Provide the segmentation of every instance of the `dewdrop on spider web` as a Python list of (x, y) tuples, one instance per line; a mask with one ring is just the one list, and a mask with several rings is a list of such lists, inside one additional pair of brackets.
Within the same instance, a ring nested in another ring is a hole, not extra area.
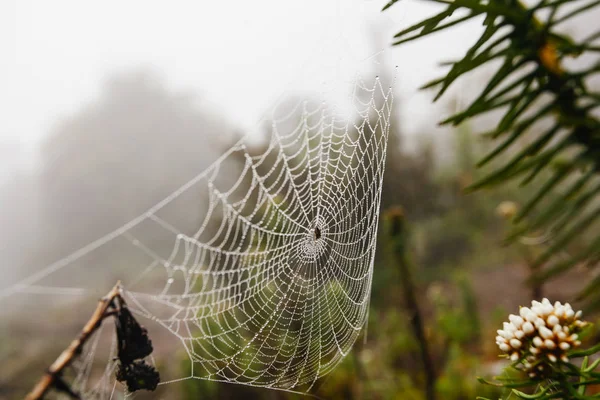
[(544, 378), (544, 374), (550, 370), (552, 365), (560, 362), (569, 363), (568, 351), (581, 345), (578, 334), (588, 324), (581, 320), (582, 311), (575, 312), (569, 303), (562, 304), (558, 301), (553, 304), (545, 297), (542, 302), (532, 301), (531, 307), (521, 307), (518, 315), (509, 314), (509, 322), (503, 322), (503, 329), (497, 331), (496, 343), (501, 351), (520, 369), (524, 370), (532, 378)]

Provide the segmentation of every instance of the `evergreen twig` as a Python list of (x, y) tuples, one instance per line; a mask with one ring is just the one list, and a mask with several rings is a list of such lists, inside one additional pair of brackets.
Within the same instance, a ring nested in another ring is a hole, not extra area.
[[(468, 119), (499, 109), (505, 112), (497, 125), (487, 136), (499, 142), (496, 148), (479, 162), (479, 166), (492, 165), (492, 171), (471, 185), (470, 191), (501, 184), (517, 178), (525, 185), (536, 179), (546, 179), (515, 219), (515, 223), (528, 221), (515, 227), (515, 232), (508, 237), (513, 240), (527, 231), (553, 227), (552, 245), (531, 264), (535, 273), (531, 280), (540, 282), (572, 268), (577, 264), (593, 265), (600, 260), (600, 247), (595, 239), (586, 244), (582, 239), (568, 261), (554, 257), (600, 221), (600, 214), (594, 200), (600, 197), (600, 186), (592, 183), (600, 178), (600, 121), (594, 113), (600, 106), (600, 96), (588, 88), (588, 79), (600, 71), (599, 62), (581, 71), (569, 71), (562, 64), (564, 57), (575, 57), (585, 53), (596, 54), (600, 46), (594, 43), (600, 36), (600, 32), (595, 32), (579, 42), (558, 31), (560, 25), (600, 5), (600, 0), (541, 0), (530, 7), (518, 0), (429, 0), (447, 7), (437, 14), (397, 33), (394, 37), (394, 45), (417, 39), (459, 24), (474, 17), (483, 17), (484, 30), (480, 37), (461, 59), (447, 64), (450, 68), (446, 76), (426, 84), (423, 88), (437, 88), (436, 101), (459, 78), (494, 60), (503, 60), (501, 65), (469, 106), (440, 123), (457, 125)], [(600, 295), (592, 294), (600, 292), (600, 280), (586, 289), (585, 296), (593, 297), (589, 303), (600, 303)], [(541, 132), (536, 127), (539, 122), (551, 120), (553, 125)], [(391, 0), (383, 9), (389, 8), (400, 0)], [(558, 12), (568, 3), (570, 7), (566, 13)], [(539, 10), (548, 11), (544, 19), (540, 18)], [(529, 145), (521, 146), (522, 138), (528, 138)]]

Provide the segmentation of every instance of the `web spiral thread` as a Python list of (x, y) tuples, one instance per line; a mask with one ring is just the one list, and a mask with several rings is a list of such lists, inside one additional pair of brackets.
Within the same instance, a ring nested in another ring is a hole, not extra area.
[[(384, 87), (378, 78), (369, 86), (359, 79), (352, 98), (355, 114), (351, 119), (340, 117), (323, 103), (299, 101), (282, 116), (273, 118), (266, 143), (258, 149), (246, 136), (208, 168), (140, 217), (37, 273), (0, 294), (5, 296), (34, 287), (48, 277), (75, 265), (113, 242), (125, 243), (149, 262), (133, 277), (123, 281), (127, 301), (133, 311), (162, 325), (182, 342), (190, 360), (191, 377), (287, 390), (309, 391), (318, 379), (331, 371), (350, 350), (366, 321), (371, 287), (383, 174), (393, 99), (391, 88)], [(100, 385), (86, 387), (94, 355), (94, 350), (83, 361), (77, 376), (81, 383), (78, 387), (91, 398), (110, 398), (116, 386), (108, 382), (115, 363), (108, 363)], [(183, 228), (169, 213), (190, 192), (203, 194), (206, 199), (191, 213), (194, 229)], [(154, 282), (162, 280), (161, 290), (138, 291), (140, 282)], [(172, 240), (167, 248), (164, 241), (144, 233), (157, 231)]]

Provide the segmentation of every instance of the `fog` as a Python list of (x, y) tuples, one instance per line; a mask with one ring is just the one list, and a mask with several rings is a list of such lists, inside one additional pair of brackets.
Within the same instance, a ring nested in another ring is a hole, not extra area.
[[(216, 108), (226, 108), (231, 119), (243, 127), (251, 127), (282, 93), (299, 89), (334, 92), (328, 84), (350, 80), (355, 73), (357, 62), (380, 52), (389, 53), (387, 46), (391, 32), (414, 21), (431, 11), (431, 5), (421, 2), (407, 2), (385, 13), (379, 13), (382, 2), (371, 1), (282, 3), (270, 0), (249, 4), (245, 2), (178, 2), (168, 6), (158, 2), (122, 2), (110, 1), (92, 5), (74, 1), (43, 2), (10, 0), (1, 4), (0, 21), (5, 61), (0, 68), (3, 89), (0, 100), (3, 109), (11, 109), (0, 120), (1, 136), (24, 142), (37, 140), (47, 134), (51, 125), (92, 99), (101, 91), (102, 82), (110, 73), (140, 65), (158, 70), (171, 87), (199, 92), (206, 103)], [(468, 38), (468, 29), (427, 43), (427, 51), (418, 51), (414, 45), (393, 52), (393, 63), (399, 66), (399, 83), (409, 98), (417, 87), (433, 73), (438, 60), (459, 54), (460, 46), (447, 46), (447, 43), (459, 44)], [(375, 47), (368, 35), (374, 30), (380, 38)]]
[[(0, 237), (2, 260), (1, 287), (9, 285), (134, 217), (207, 165), (237, 137), (244, 135), (260, 136), (262, 122), (281, 100), (299, 93), (314, 93), (342, 110), (352, 110), (346, 94), (357, 74), (368, 63), (371, 74), (380, 68), (394, 77), (404, 105), (398, 112), (408, 117), (402, 127), (409, 135), (433, 124), (428, 94), (416, 94), (416, 88), (437, 71), (436, 62), (443, 53), (449, 56), (459, 51), (461, 46), (447, 46), (449, 35), (425, 43), (427, 52), (410, 45), (393, 53), (387, 46), (392, 32), (431, 11), (430, 4), (411, 2), (381, 14), (382, 1), (282, 3), (277, 1), (245, 2), (126, 2), (111, 1), (94, 4), (63, 0), (55, 2), (15, 1), (2, 2), (0, 13), (0, 36), (5, 62), (0, 63), (0, 105), (4, 111), (0, 119), (0, 180), (1, 184)], [(453, 43), (460, 43), (470, 29), (453, 32)]]
[[(406, 1), (381, 14), (382, 1), (311, 1), (299, 3), (264, 0), (260, 2), (204, 2), (180, 1), (169, 5), (159, 2), (106, 2), (91, 4), (70, 0), (52, 2), (8, 0), (0, 4), (0, 44), (5, 62), (0, 63), (0, 105), (4, 111), (0, 116), (0, 247), (3, 263), (0, 286), (4, 288), (138, 214), (204, 168), (238, 138), (245, 135), (260, 139), (265, 122), (285, 99), (307, 95), (319, 97), (341, 112), (352, 113), (348, 92), (358, 73), (387, 76), (397, 95), (396, 120), (403, 135), (402, 147), (415, 149), (423, 139), (422, 132), (442, 143), (449, 134), (435, 125), (440, 115), (448, 112), (449, 105), (475, 89), (460, 82), (441, 104), (431, 105), (432, 93), (417, 91), (419, 86), (443, 72), (437, 63), (458, 57), (481, 29), (478, 21), (395, 49), (389, 46), (392, 35), (436, 10), (429, 2)], [(566, 27), (569, 32), (586, 33), (590, 24)], [(441, 144), (437, 152), (447, 153)]]
[[(357, 129), (353, 121), (377, 119), (371, 114), (357, 116), (357, 101), (367, 101), (374, 81), (394, 90), (394, 100), (381, 209), (401, 204), (412, 219), (422, 221), (415, 252), (425, 272), (438, 279), (433, 269), (454, 263), (462, 270), (464, 257), (475, 254), (500, 237), (498, 221), (489, 222), (497, 198), (474, 199), (462, 196), (461, 188), (473, 178), (473, 165), (482, 147), (468, 135), (494, 122), (494, 114), (457, 130), (439, 127), (436, 121), (467, 102), (491, 69), (476, 72), (469, 82), (459, 81), (439, 103), (432, 104), (433, 93), (417, 89), (446, 71), (438, 63), (459, 58), (481, 32), (481, 19), (401, 47), (390, 47), (394, 33), (430, 15), (438, 7), (427, 1), (402, 1), (383, 14), (380, 10), (388, 0), (224, 1), (106, 1), (102, 2), (7, 0), (0, 2), (0, 108), (0, 312), (17, 318), (0, 320), (0, 333), (12, 339), (24, 331), (33, 344), (47, 341), (47, 330), (58, 335), (77, 332), (84, 314), (119, 279), (131, 285), (139, 283), (149, 262), (170, 259), (170, 251), (186, 261), (189, 254), (172, 244), (202, 226), (204, 216), (214, 215), (214, 229), (206, 228), (208, 248), (227, 210), (209, 207), (213, 179), (184, 191), (177, 191), (207, 170), (219, 176), (225, 192), (242, 175), (252, 176), (245, 164), (250, 155), (268, 154), (273, 125), (288, 134), (304, 123), (318, 125), (320, 115), (334, 116), (343, 128)], [(173, 270), (156, 268), (155, 275), (145, 280), (149, 290), (135, 286), (141, 293), (157, 293), (171, 284)], [(131, 221), (144, 220), (70, 260), (69, 255)], [(63, 327), (53, 319), (65, 309), (56, 305), (80, 303)], [(570, 33), (588, 33), (596, 16), (588, 15), (580, 25), (566, 27)], [(385, 261), (377, 260), (375, 281), (390, 281)], [(245, 181), (230, 201), (251, 198), (253, 188)], [(30, 363), (51, 346), (26, 346)], [(13, 354), (5, 369), (19, 371), (10, 364), (23, 355), (0, 348), (0, 355)], [(265, 175), (276, 158), (272, 153), (260, 167)], [(141, 251), (138, 241), (149, 244), (156, 257)], [(146, 213), (168, 197), (170, 206)], [(324, 111), (304, 118), (305, 108)], [(445, 163), (446, 159), (463, 157), (457, 164)], [(20, 391), (30, 384), (15, 380)], [(174, 350), (161, 342), (164, 354)], [(396, 307), (380, 294), (387, 307)], [(221, 168), (210, 169), (217, 159)], [(312, 170), (300, 177), (306, 181)], [(25, 280), (33, 285), (18, 286)]]

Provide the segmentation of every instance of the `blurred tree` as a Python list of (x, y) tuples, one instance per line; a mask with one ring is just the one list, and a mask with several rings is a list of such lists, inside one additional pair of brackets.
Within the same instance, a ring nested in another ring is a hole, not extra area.
[[(48, 227), (45, 236), (49, 239), (51, 248), (78, 247), (136, 217), (203, 170), (239, 136), (233, 127), (220, 115), (207, 107), (193, 94), (172, 92), (153, 71), (135, 70), (114, 75), (107, 80), (98, 99), (60, 123), (44, 143), (41, 150), (43, 170), (40, 179), (43, 195), (43, 217)], [(193, 226), (193, 212), (198, 206), (191, 205), (182, 209)], [(60, 226), (60, 236), (48, 228)]]
[[(39, 240), (39, 207), (40, 195), (36, 176), (32, 173), (19, 172), (12, 176), (0, 185), (0, 226), (0, 252), (4, 266), (0, 274), (0, 287), (8, 286), (19, 278), (20, 273), (26, 266), (32, 245)], [(10, 311), (6, 309), (0, 311), (8, 311)]]

